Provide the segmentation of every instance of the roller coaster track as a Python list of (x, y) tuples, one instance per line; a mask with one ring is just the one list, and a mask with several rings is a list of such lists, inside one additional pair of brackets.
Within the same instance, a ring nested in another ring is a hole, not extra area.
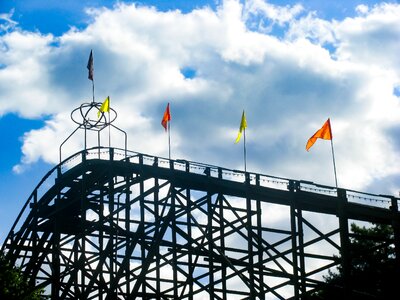
[[(341, 264), (345, 276), (352, 259), (349, 252), (349, 222), (358, 221), (392, 225), (395, 232), (395, 239), (381, 242), (395, 246), (398, 262), (400, 256), (398, 199), (391, 196), (369, 194), (319, 185), (314, 183), (234, 170), (183, 160), (171, 160), (114, 148), (97, 147), (76, 153), (49, 171), (34, 190), (24, 205), (2, 247), (11, 261), (18, 265), (52, 299), (299, 299), (303, 298), (323, 285), (323, 275)], [(344, 284), (344, 294), (350, 289)]]

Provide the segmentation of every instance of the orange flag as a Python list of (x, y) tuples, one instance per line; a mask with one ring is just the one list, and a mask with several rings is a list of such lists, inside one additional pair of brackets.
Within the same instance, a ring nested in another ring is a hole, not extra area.
[(168, 103), (162, 119), (161, 124), (165, 129), (166, 131), (167, 129), (167, 124), (171, 119), (169, 104), (170, 103)]
[(310, 148), (311, 148), (318, 138), (324, 139), (327, 140), (332, 140), (332, 134), (330, 122), (330, 121), (329, 117), (328, 119), (320, 129), (307, 141), (306, 149), (308, 152)]

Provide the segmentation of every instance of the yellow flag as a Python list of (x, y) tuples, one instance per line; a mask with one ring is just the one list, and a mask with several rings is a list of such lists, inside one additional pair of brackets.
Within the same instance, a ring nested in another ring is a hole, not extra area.
[(110, 101), (109, 96), (104, 100), (104, 101), (101, 106), (97, 114), (99, 119), (101, 113), (104, 112), (108, 112), (110, 111), (109, 104)]
[(246, 127), (247, 129), (247, 123), (245, 114), (244, 110), (243, 110), (240, 126), (237, 138), (236, 137), (235, 143), (238, 143), (240, 140), (242, 133), (243, 129), (244, 131)]

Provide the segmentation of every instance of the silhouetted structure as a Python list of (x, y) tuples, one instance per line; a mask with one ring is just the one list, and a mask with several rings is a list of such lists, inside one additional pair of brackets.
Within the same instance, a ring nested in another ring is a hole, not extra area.
[[(57, 166), (45, 176), (26, 203), (3, 246), (13, 260), (55, 299), (205, 299), (265, 299), (270, 294), (278, 299), (301, 298), (314, 288), (321, 280), (317, 275), (340, 263), (346, 268), (351, 260), (347, 251), (349, 235), (348, 228), (349, 219), (394, 225), (398, 237), (398, 223), (400, 218), (396, 198), (368, 195), (316, 185), (310, 183), (230, 170), (191, 162), (169, 160), (118, 149), (97, 147), (77, 153)], [(327, 232), (312, 223), (313, 215), (336, 221), (335, 228)], [(392, 209), (372, 206), (348, 201), (363, 198), (391, 202)], [(271, 221), (277, 212), (287, 215), (288, 224)], [(331, 254), (342, 254), (340, 261)], [(389, 241), (399, 249), (398, 241)]]
[[(73, 111), (72, 118), (79, 126), (66, 140), (80, 128), (85, 131), (85, 149), (61, 162), (61, 151), (65, 141), (60, 147), (60, 164), (55, 167), (42, 179), (25, 204), (3, 245), (9, 259), (17, 264), (53, 299), (269, 299), (303, 299), (323, 282), (322, 275), (339, 263), (347, 275), (352, 258), (349, 252), (349, 220), (372, 222), (393, 225), (396, 239), (386, 242), (396, 247), (397, 262), (400, 266), (400, 244), (398, 199), (390, 196), (373, 195), (318, 185), (313, 183), (233, 170), (182, 160), (171, 160), (128, 151), (126, 134), (118, 128), (114, 127), (125, 134), (125, 149), (99, 146), (101, 133), (116, 117), (116, 113), (93, 118), (101, 104), (93, 101)], [(86, 136), (91, 131), (97, 132), (98, 146), (87, 149)], [(339, 288), (345, 296), (351, 289), (345, 282)], [(80, 112), (83, 121), (75, 121), (74, 112)], [(380, 206), (372, 205), (369, 201), (376, 201)]]

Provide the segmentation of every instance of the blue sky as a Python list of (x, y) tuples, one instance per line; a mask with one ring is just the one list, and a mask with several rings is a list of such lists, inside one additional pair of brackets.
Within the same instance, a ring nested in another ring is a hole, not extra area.
[[(0, 239), (1, 243), (23, 204), (42, 176), (57, 163), (59, 145), (75, 127), (69, 117), (70, 111), (91, 98), (91, 83), (87, 78), (86, 64), (90, 50), (94, 50), (95, 66), (96, 100), (101, 101), (109, 94), (118, 113), (118, 125), (129, 133), (129, 149), (166, 157), (168, 152), (164, 133), (159, 123), (167, 102), (171, 102), (173, 157), (205, 162), (235, 169), (243, 168), (241, 147), (234, 144), (243, 108), (247, 114), (248, 170), (297, 179), (303, 179), (333, 185), (330, 144), (319, 140), (308, 154), (304, 149), (307, 140), (330, 116), (332, 123), (337, 162), (339, 186), (376, 193), (397, 195), (400, 188), (399, 146), (400, 116), (399, 98), (400, 82), (400, 6), (397, 1), (266, 1), (262, 0), (240, 1), (233, 0), (219, 1), (79, 1), (8, 0), (0, 2), (0, 121), (2, 153), (0, 164)], [(82, 149), (82, 139), (77, 139), (65, 151), (69, 153)]]

